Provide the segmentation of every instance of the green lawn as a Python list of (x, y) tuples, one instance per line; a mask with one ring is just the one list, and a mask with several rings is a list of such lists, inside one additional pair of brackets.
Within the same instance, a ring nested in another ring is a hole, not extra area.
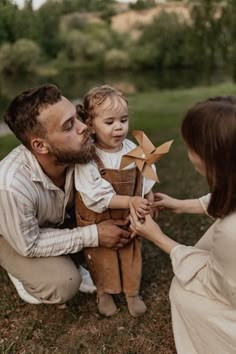
[[(96, 310), (96, 300), (94, 295), (79, 294), (68, 304), (68, 309), (60, 310), (53, 306), (40, 305), (36, 306), (23, 303), (16, 294), (4, 271), (0, 271), (1, 292), (0, 301), (0, 353), (43, 353), (98, 354), (102, 353), (113, 354), (175, 354), (170, 318), (170, 310), (168, 298), (168, 290), (173, 276), (169, 257), (145, 240), (143, 246), (143, 277), (141, 293), (148, 307), (148, 313), (141, 318), (134, 319), (128, 314), (126, 304), (122, 295), (116, 297), (120, 312), (114, 317), (107, 319), (99, 315)], [(208, 191), (205, 182), (195, 171), (189, 162), (186, 153), (180, 134), (180, 124), (186, 109), (196, 102), (211, 96), (226, 94), (235, 94), (236, 86), (229, 83), (220, 86), (173, 91), (158, 91), (136, 94), (129, 97), (130, 112), (132, 128), (144, 130), (156, 146), (168, 140), (175, 139), (170, 151), (157, 165), (158, 174), (161, 182), (155, 189), (180, 198), (197, 197)], [(211, 223), (206, 216), (173, 215), (163, 212), (159, 220), (160, 225), (166, 233), (178, 241), (192, 246)], [(18, 143), (10, 136), (0, 138), (0, 146), (1, 158)]]

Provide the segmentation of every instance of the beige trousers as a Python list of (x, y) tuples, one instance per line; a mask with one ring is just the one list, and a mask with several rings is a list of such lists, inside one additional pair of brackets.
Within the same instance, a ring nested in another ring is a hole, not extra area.
[(74, 296), (78, 292), (81, 281), (81, 277), (78, 269), (69, 255), (58, 256), (54, 257), (49, 257), (33, 258), (25, 257), (17, 253), (0, 234), (0, 264), (5, 270), (16, 278), (21, 281), (26, 291), (43, 303), (50, 304), (57, 304), (64, 303)]

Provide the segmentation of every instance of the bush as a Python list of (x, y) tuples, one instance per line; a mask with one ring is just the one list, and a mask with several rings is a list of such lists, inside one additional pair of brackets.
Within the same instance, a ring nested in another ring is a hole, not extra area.
[(16, 76), (23, 73), (31, 73), (36, 69), (36, 65), (39, 59), (40, 55), (40, 49), (38, 45), (34, 41), (26, 39), (20, 39), (13, 44), (5, 43), (0, 48), (0, 71), (5, 74)]
[(176, 67), (185, 66), (186, 62), (185, 55), (189, 29), (188, 25), (180, 21), (177, 15), (173, 13), (168, 13), (162, 12), (151, 24), (144, 27), (143, 32), (135, 47), (130, 52), (131, 58), (135, 65), (142, 68), (142, 67), (147, 68), (154, 67), (158, 68), (163, 67)]
[(118, 49), (110, 49), (105, 55), (105, 68), (112, 70), (117, 69), (126, 69), (130, 67), (130, 62), (129, 55), (128, 53)]

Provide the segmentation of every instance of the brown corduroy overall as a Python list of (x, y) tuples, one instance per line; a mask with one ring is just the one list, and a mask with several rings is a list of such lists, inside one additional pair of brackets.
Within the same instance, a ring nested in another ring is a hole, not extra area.
[[(142, 268), (141, 247), (141, 241), (136, 236), (128, 245), (118, 250), (109, 249), (104, 247), (90, 248), (84, 249), (85, 258), (92, 278), (96, 286), (98, 291), (103, 291), (112, 294), (117, 294), (122, 291), (129, 296), (135, 296), (139, 294)], [(119, 170), (104, 168), (102, 161), (97, 157), (96, 162), (102, 178), (106, 179), (111, 184), (118, 195), (129, 195), (127, 196), (141, 195), (141, 175), (136, 167), (129, 169), (119, 171)], [(125, 219), (129, 214), (129, 209), (109, 209), (102, 213), (97, 213), (92, 211), (85, 206), (79, 193), (77, 191), (76, 196), (76, 213), (77, 225), (84, 226), (92, 224), (96, 224), (104, 220), (111, 219)]]

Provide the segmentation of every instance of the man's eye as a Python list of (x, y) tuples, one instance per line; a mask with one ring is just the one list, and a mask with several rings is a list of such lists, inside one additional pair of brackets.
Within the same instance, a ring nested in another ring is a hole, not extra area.
[(68, 124), (65, 128), (65, 131), (70, 131), (73, 127), (73, 122), (72, 121), (69, 123)]

